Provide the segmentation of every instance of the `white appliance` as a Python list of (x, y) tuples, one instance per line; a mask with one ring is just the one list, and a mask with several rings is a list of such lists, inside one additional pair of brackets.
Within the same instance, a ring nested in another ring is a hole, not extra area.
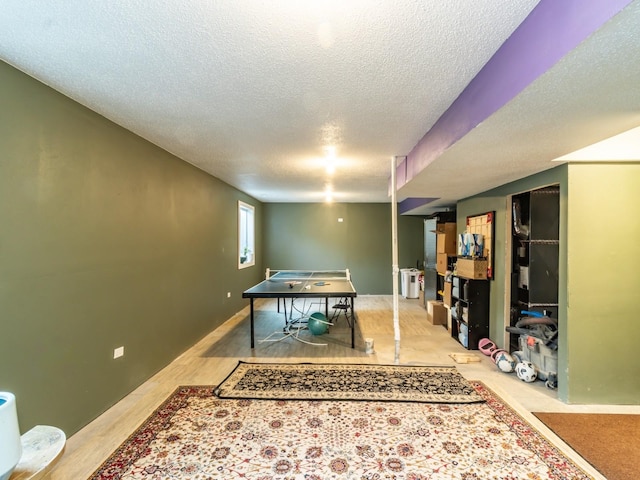
[(0, 480), (8, 480), (18, 463), (22, 455), (22, 448), (20, 432), (18, 422), (15, 396), (11, 393), (7, 392), (0, 392)]

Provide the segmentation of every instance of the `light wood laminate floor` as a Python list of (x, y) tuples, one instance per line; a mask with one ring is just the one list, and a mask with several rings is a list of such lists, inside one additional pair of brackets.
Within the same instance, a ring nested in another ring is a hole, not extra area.
[[(283, 322), (282, 314), (277, 314), (275, 300), (260, 300), (256, 302), (256, 349), (250, 349), (248, 307), (231, 318), (114, 406), (69, 439), (64, 453), (46, 476), (54, 480), (86, 479), (179, 385), (217, 385), (230, 373), (239, 360), (259, 362), (291, 362), (395, 364), (395, 345), (391, 296), (360, 296), (355, 299), (358, 322), (356, 329), (356, 349), (350, 349), (350, 333), (342, 316), (326, 335), (314, 337), (307, 331), (300, 332), (300, 337), (315, 342), (327, 342), (326, 346), (309, 345), (290, 338), (275, 342), (259, 342), (273, 332), (281, 333)], [(469, 364), (456, 364), (449, 354), (467, 352), (461, 345), (451, 338), (445, 327), (430, 325), (426, 319), (426, 312), (420, 300), (400, 298), (400, 349), (399, 364), (426, 365), (455, 365), (467, 379), (480, 380), (500, 394), (522, 413), (535, 411), (633, 413), (640, 413), (639, 406), (566, 405), (556, 399), (556, 392), (547, 388), (539, 381), (529, 385), (519, 380), (514, 374), (509, 375), (499, 372), (489, 358), (476, 351), (482, 361)], [(364, 353), (364, 338), (372, 338), (374, 342), (374, 354)], [(532, 416), (527, 418), (537, 426), (542, 425)]]

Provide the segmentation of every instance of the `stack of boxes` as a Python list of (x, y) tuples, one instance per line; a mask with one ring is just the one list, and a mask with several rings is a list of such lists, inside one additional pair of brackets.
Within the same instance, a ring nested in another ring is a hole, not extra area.
[(449, 262), (449, 257), (456, 256), (457, 243), (456, 228), (456, 223), (445, 223), (443, 224), (438, 224), (436, 229), (437, 239), (436, 245), (437, 247), (437, 251), (436, 268), (439, 273), (444, 274), (448, 268)]
[[(436, 269), (438, 273), (444, 276), (449, 269), (451, 257), (455, 257), (457, 244), (456, 227), (455, 222), (437, 224), (436, 231), (437, 241), (436, 248)], [(427, 302), (427, 315), (429, 322), (435, 325), (441, 325), (446, 326), (450, 329), (451, 316), (449, 309), (451, 302), (451, 283), (445, 281), (442, 295), (443, 301), (431, 300)]]

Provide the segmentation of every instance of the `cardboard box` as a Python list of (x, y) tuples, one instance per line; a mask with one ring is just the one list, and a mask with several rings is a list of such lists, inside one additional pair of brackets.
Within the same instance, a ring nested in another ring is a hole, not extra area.
[(488, 263), (486, 259), (474, 258), (459, 258), (457, 260), (456, 271), (456, 275), (462, 277), (470, 279), (487, 279)]
[(447, 325), (447, 309), (441, 301), (429, 300), (427, 303), (427, 320), (433, 325)]
[(448, 259), (449, 255), (445, 253), (437, 253), (436, 260), (436, 269), (438, 273), (445, 274), (448, 266)]
[(444, 305), (449, 307), (451, 306), (452, 292), (452, 285), (449, 281), (444, 283), (443, 296), (443, 303)]
[(449, 233), (437, 233), (436, 245), (437, 247), (437, 253), (446, 253), (453, 256), (456, 255), (457, 247), (457, 238), (454, 231), (453, 233), (447, 232)]
[(436, 226), (436, 233), (451, 233), (455, 236), (456, 235), (457, 225), (455, 222), (448, 222), (446, 223), (438, 223)]

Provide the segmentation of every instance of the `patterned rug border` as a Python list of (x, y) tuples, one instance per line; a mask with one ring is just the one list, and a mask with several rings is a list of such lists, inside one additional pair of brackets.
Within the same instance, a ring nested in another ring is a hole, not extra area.
[(179, 409), (188, 407), (188, 398), (215, 396), (213, 392), (215, 387), (210, 385), (183, 385), (176, 388), (171, 393), (127, 438), (102, 464), (89, 478), (89, 480), (119, 480), (128, 467), (135, 463), (144, 454), (155, 439), (158, 432), (170, 427), (172, 418)]
[[(195, 396), (202, 398), (214, 396), (214, 385), (184, 385), (176, 388), (143, 422), (102, 464), (89, 478), (89, 480), (120, 480), (127, 469), (148, 452), (158, 432), (168, 427), (171, 423), (172, 418), (180, 409), (188, 407), (188, 399)], [(549, 479), (564, 480), (597, 480), (583, 466), (573, 460), (521, 414), (507, 403), (504, 399), (481, 381), (471, 380), (469, 382), (491, 410), (518, 438), (522, 445), (534, 452), (549, 469)]]
[[(222, 399), (289, 400), (331, 400), (401, 402), (430, 403), (480, 403), (485, 401), (475, 391), (467, 379), (463, 377), (455, 366), (445, 365), (406, 365), (335, 363), (315, 363), (309, 362), (293, 363), (273, 362), (275, 363), (249, 362), (240, 360), (230, 373), (214, 390), (214, 395)], [(300, 370), (316, 367), (320, 369), (324, 368), (344, 370), (351, 375), (353, 369), (378, 371), (384, 369), (411, 371), (424, 375), (426, 370), (438, 374), (438, 378), (442, 378), (443, 374), (448, 374), (459, 384), (454, 388), (455, 392), (446, 392), (420, 391), (414, 384), (408, 385), (402, 385), (404, 391), (400, 388), (392, 392), (386, 391), (377, 392), (369, 390), (354, 391), (353, 384), (349, 384), (349, 389), (339, 390), (322, 390), (321, 386), (315, 384), (311, 390), (302, 391), (282, 390), (272, 386), (263, 390), (234, 390), (247, 373), (246, 369), (271, 369), (280, 367), (294, 370), (297, 366)]]
[[(541, 459), (553, 470), (563, 471), (568, 468), (567, 463), (574, 466), (583, 476), (569, 476), (562, 471), (557, 478), (561, 480), (599, 480), (585, 469), (585, 465), (571, 458), (570, 454), (562, 450), (558, 443), (565, 444), (560, 437), (555, 440), (544, 434), (539, 427), (525, 418), (525, 414), (509, 404), (504, 397), (481, 381), (471, 380), (470, 382), (481, 396), (485, 399), (486, 403), (499, 419), (513, 431), (514, 431), (523, 445), (540, 455)], [(575, 456), (581, 458), (590, 468), (594, 468), (567, 444), (567, 449), (573, 452)], [(548, 445), (548, 449), (543, 452), (539, 452), (543, 445)], [(532, 416), (533, 420), (538, 421), (530, 412), (523, 410)], [(545, 428), (544, 423), (540, 421), (540, 425)], [(526, 435), (531, 435), (530, 440)]]

